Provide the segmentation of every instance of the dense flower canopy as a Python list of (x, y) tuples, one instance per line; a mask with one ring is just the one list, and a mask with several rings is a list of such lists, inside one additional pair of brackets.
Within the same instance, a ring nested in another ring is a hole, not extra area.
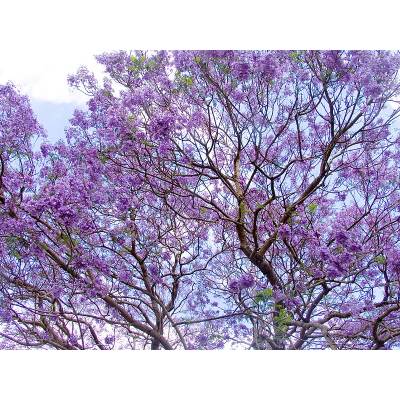
[(193, 51), (117, 52), (97, 56), (107, 75), (102, 84), (84, 67), (68, 79), (70, 85), (88, 94), (87, 108), (76, 110), (63, 140), (50, 145), (30, 109), (29, 101), (10, 84), (0, 87), (0, 343), (3, 348), (32, 347), (67, 349), (207, 349), (230, 348), (267, 349), (390, 349), (400, 345), (400, 138), (397, 126), (400, 56), (397, 52), (375, 51)]

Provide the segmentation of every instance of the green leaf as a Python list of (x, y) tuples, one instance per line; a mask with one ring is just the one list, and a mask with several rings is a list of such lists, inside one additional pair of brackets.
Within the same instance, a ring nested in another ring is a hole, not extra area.
[(101, 163), (104, 164), (107, 162), (108, 158), (107, 154), (105, 153), (99, 153), (98, 158)]
[(128, 70), (134, 72), (139, 72), (144, 66), (146, 59), (146, 57), (144, 56), (140, 56), (142, 57), (138, 58), (135, 56), (131, 56), (131, 59), (132, 65), (128, 67)]
[(381, 264), (381, 265), (386, 263), (386, 259), (384, 255), (379, 255), (375, 257), (374, 260), (377, 264)]
[(270, 288), (268, 288), (257, 292), (254, 301), (257, 303), (266, 302), (271, 298), (273, 294), (273, 290)]
[(309, 203), (308, 209), (311, 214), (315, 214), (317, 210), (318, 206), (316, 203), (311, 203), (310, 205)]
[(147, 62), (146, 67), (149, 70), (154, 70), (156, 68), (157, 64), (156, 60), (152, 59)]
[(183, 75), (179, 72), (178, 71), (175, 75), (175, 78), (178, 85), (182, 88), (186, 88), (192, 85), (194, 81), (192, 76), (188, 75)]
[(202, 61), (201, 57), (199, 56), (195, 56), (194, 59), (195, 63), (200, 64)]
[(106, 97), (112, 98), (112, 92), (108, 90), (104, 90), (103, 92)]
[(220, 68), (222, 73), (226, 75), (229, 74), (230, 70), (230, 67), (228, 65), (222, 64)]
[(156, 145), (149, 141), (144, 139), (145, 140), (141, 140), (141, 143), (148, 147), (153, 147), (151, 148), (157, 147)]
[(23, 257), (21, 257), (21, 253), (16, 249), (13, 249), (12, 251), (11, 249), (11, 255), (18, 260), (19, 260)]
[(128, 121), (131, 122), (132, 122), (136, 120), (136, 118), (134, 114), (129, 114), (128, 117)]
[(185, 76), (184, 79), (184, 84), (187, 86), (191, 86), (193, 83), (193, 78), (190, 76)]
[(301, 62), (301, 56), (302, 52), (300, 51), (292, 51), (289, 55), (289, 56), (293, 61), (297, 62)]
[(278, 315), (274, 317), (274, 320), (277, 330), (282, 333), (286, 333), (288, 326), (287, 326), (292, 320), (292, 316), (287, 312), (285, 308), (279, 306), (278, 309), (279, 310)]
[(343, 246), (338, 246), (334, 248), (334, 253), (337, 254), (343, 254), (344, 250), (345, 250)]
[(20, 238), (16, 236), (12, 236), (10, 237), (6, 237), (5, 241), (8, 247), (9, 253), (12, 257), (14, 257), (19, 260), (21, 259), (21, 254), (19, 250), (20, 247), (23, 242), (22, 238)]

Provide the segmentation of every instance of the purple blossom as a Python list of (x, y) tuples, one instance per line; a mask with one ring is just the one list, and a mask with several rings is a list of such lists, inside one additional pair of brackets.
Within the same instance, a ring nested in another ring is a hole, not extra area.
[(248, 63), (244, 62), (238, 62), (233, 65), (233, 72), (235, 76), (236, 77), (240, 80), (244, 81), (248, 79), (249, 77), (250, 71), (250, 67)]
[(109, 335), (107, 336), (106, 336), (104, 340), (107, 345), (111, 345), (113, 344), (115, 339), (114, 336), (110, 335)]
[(287, 225), (281, 225), (278, 230), (278, 233), (282, 240), (286, 240), (290, 238), (290, 227)]
[(362, 246), (356, 243), (351, 243), (348, 247), (348, 249), (349, 251), (354, 253), (361, 252), (362, 250)]
[(164, 139), (168, 137), (172, 130), (175, 122), (173, 117), (170, 115), (165, 115), (163, 116), (157, 117), (151, 121), (150, 126), (150, 131), (154, 134), (157, 139)]
[(230, 281), (228, 286), (230, 291), (234, 293), (236, 293), (240, 292), (241, 288), (241, 286), (238, 280), (235, 279)]
[(255, 282), (253, 275), (249, 274), (245, 274), (240, 277), (238, 282), (240, 287), (246, 289), (250, 288), (254, 286)]
[(74, 335), (70, 335), (68, 339), (68, 341), (72, 346), (76, 346), (78, 345), (78, 341), (76, 336)]
[(330, 259), (331, 255), (328, 248), (324, 247), (320, 249), (318, 255), (319, 253), (319, 258), (324, 261), (328, 261)]
[(346, 232), (342, 231), (337, 231), (335, 235), (335, 239), (337, 243), (343, 246), (346, 246), (348, 242), (349, 238), (348, 234)]

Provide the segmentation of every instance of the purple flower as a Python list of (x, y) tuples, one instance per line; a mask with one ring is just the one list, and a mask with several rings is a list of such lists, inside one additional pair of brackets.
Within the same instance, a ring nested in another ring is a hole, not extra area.
[(331, 259), (328, 265), (327, 269), (327, 273), (328, 277), (333, 278), (343, 275), (343, 274), (345, 271), (345, 269), (339, 257), (334, 259)]
[(348, 253), (344, 253), (338, 256), (338, 260), (341, 265), (349, 264), (352, 260), (352, 256)]
[(388, 265), (389, 267), (394, 273), (399, 274), (400, 274), (400, 251), (395, 249), (393, 249), (389, 252), (388, 257)]
[(255, 282), (253, 275), (247, 274), (241, 276), (238, 283), (241, 288), (246, 289), (250, 288), (254, 286)]
[(252, 274), (242, 274), (238, 279), (234, 279), (230, 282), (228, 286), (231, 292), (236, 293), (237, 293), (244, 289), (248, 289), (254, 286), (255, 284), (255, 280)]
[(174, 124), (174, 120), (172, 116), (168, 115), (164, 115), (164, 116), (157, 117), (151, 121), (150, 126), (150, 131), (154, 134), (157, 139), (163, 139), (168, 137), (170, 132), (172, 131)]
[(264, 59), (259, 62), (256, 68), (262, 75), (268, 79), (274, 79), (277, 74), (278, 74), (279, 66), (277, 60), (273, 57), (269, 55), (267, 55)]
[(335, 278), (341, 275), (341, 272), (333, 265), (329, 265), (327, 269), (327, 276), (330, 278)]
[(69, 336), (68, 341), (72, 346), (76, 346), (78, 343), (78, 341), (75, 335), (70, 335), (70, 338)]
[(200, 346), (204, 346), (207, 345), (208, 341), (208, 336), (205, 334), (200, 334), (197, 338), (197, 340)]
[(234, 51), (230, 50), (210, 50), (205, 52), (205, 53), (211, 57), (220, 58), (225, 58), (225, 59), (233, 56), (234, 55)]
[(236, 78), (240, 80), (247, 80), (249, 76), (250, 71), (250, 67), (248, 63), (242, 62), (238, 62), (233, 65), (233, 72)]
[(330, 254), (329, 249), (325, 247), (324, 247), (319, 250), (319, 256), (322, 261), (327, 261), (329, 260), (331, 255)]
[(153, 264), (149, 266), (149, 270), (150, 274), (154, 277), (158, 277), (160, 275), (160, 271), (158, 266)]
[(127, 270), (124, 270), (119, 273), (119, 279), (121, 279), (123, 281), (129, 282), (132, 276), (132, 274), (131, 272)]
[(111, 345), (113, 344), (115, 339), (114, 340), (114, 336), (110, 335), (109, 335), (105, 337), (105, 342), (107, 345)]
[(239, 284), (238, 280), (231, 280), (228, 286), (230, 291), (234, 293), (236, 293), (240, 292), (241, 288), (240, 284)]
[(289, 239), (290, 235), (290, 227), (287, 225), (281, 225), (278, 230), (278, 233), (280, 237), (284, 240), (285, 240)]
[(354, 243), (353, 243), (349, 245), (348, 248), (349, 251), (355, 253), (362, 251), (362, 246), (358, 244)]
[(8, 323), (12, 321), (12, 314), (10, 309), (8, 309), (0, 308), (0, 320), (4, 321), (4, 322)]
[(60, 286), (54, 286), (51, 290), (51, 292), (56, 299), (57, 297), (57, 299), (61, 297), (63, 293), (63, 288)]
[(40, 146), (41, 152), (43, 156), (43, 157), (47, 157), (48, 154), (51, 147), (49, 144), (48, 144), (45, 143)]
[(345, 246), (348, 242), (349, 238), (347, 233), (343, 231), (340, 231), (335, 234), (335, 239), (338, 244)]

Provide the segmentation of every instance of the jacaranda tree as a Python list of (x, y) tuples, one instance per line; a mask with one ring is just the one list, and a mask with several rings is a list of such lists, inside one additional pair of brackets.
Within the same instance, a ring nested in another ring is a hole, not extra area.
[(107, 75), (101, 84), (85, 67), (69, 78), (69, 84), (88, 95), (87, 108), (75, 111), (64, 141), (49, 144), (27, 101), (11, 84), (0, 86), (0, 341), (2, 348), (113, 349), (206, 349), (229, 348), (270, 349), (388, 349), (400, 346), (400, 138), (398, 126), (400, 86), (397, 76), (400, 66), (400, 53), (382, 51), (232, 51), (120, 52), (97, 56)]

